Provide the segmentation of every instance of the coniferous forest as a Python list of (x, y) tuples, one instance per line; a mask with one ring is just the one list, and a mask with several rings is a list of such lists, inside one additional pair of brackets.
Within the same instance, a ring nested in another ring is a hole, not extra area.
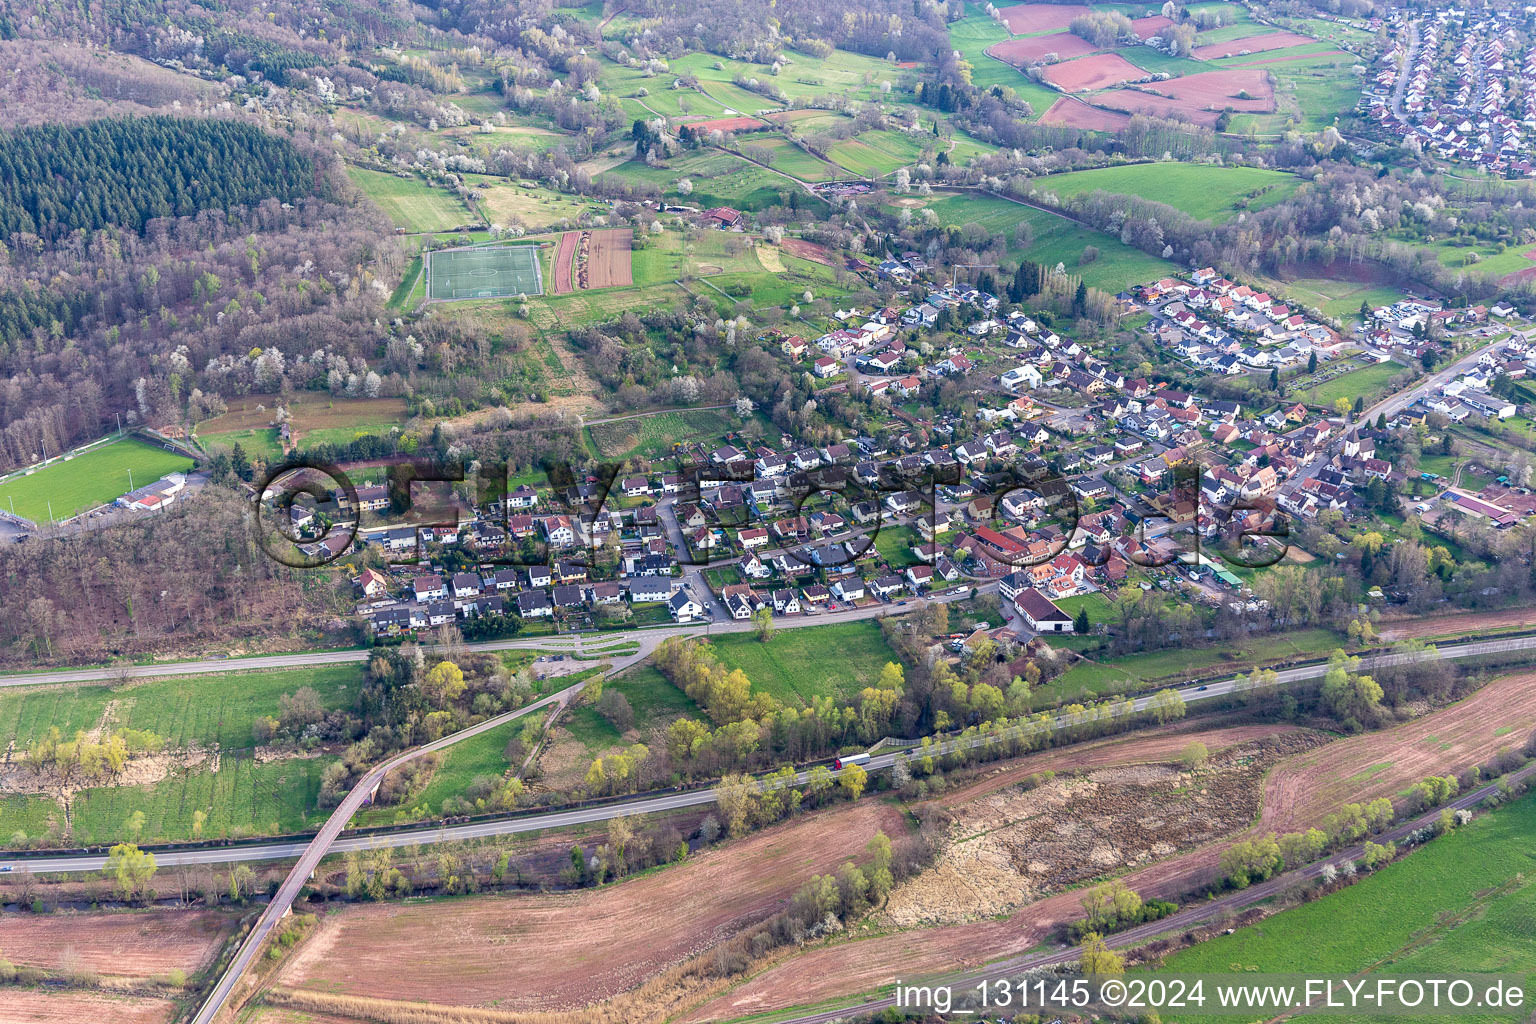
[(120, 226), (139, 231), (152, 218), (187, 216), (206, 210), (253, 204), (269, 197), (290, 202), (314, 190), (313, 162), (285, 140), (240, 121), (149, 117), (107, 119), (75, 125), (39, 125), (0, 135), (0, 238), (24, 232), (55, 240), (73, 230)]

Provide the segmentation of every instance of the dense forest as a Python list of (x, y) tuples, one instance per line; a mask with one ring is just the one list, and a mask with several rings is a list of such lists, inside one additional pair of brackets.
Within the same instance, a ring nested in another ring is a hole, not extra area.
[(39, 125), (0, 135), (0, 238), (28, 232), (52, 241), (76, 229), (91, 231), (114, 224), (141, 232), (148, 220), (252, 204), (271, 198), (288, 203), (315, 191), (314, 163), (288, 141), (269, 135), (254, 125), (232, 120), (199, 120), (154, 116), (100, 120), (78, 125)]

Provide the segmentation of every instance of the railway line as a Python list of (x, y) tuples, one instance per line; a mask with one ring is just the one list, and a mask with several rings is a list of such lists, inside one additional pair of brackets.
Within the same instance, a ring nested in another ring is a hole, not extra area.
[[(193, 1024), (209, 1024), (219, 1015), (276, 924), (289, 913), (301, 890), (326, 856), (334, 852), (381, 846), (420, 845), (504, 835), (668, 811), (714, 803), (712, 788), (677, 792), (591, 807), (447, 827), (437, 826), (376, 836), (340, 838), (352, 816), (371, 798), (388, 771), (416, 758), (555, 703), (568, 704), (585, 685), (580, 682), (527, 706), (391, 758), (367, 772), (311, 841), (253, 845), (239, 848), (205, 847), (156, 854), (160, 863), (167, 865), (299, 858), (195, 1016)], [(1536, 635), (1475, 640), (1436, 648), (1432, 656), (1440, 660), (1469, 660), (1536, 650)], [(986, 744), (1030, 729), (1066, 730), (1091, 719), (1086, 714), (1059, 714), (1043, 725), (1033, 722), (997, 733), (946, 739), (924, 753), (941, 754)], [(48, 872), (97, 871), (105, 865), (104, 855), (74, 854), (51, 858), (0, 860), (0, 870), (27, 868)], [(1188, 919), (1169, 918), (1155, 924), (1157, 933), (1209, 918), (1195, 916), (1238, 905), (1230, 900), (1255, 898), (1256, 893), (1278, 891), (1278, 886), (1256, 887), (1187, 911)], [(1186, 705), (1229, 696), (1242, 688), (1235, 678), (1173, 688)], [(996, 976), (1071, 959), (1073, 953), (1067, 951), (1012, 960), (996, 967)], [(1276, 684), (1286, 686), (1321, 677), (1327, 669), (1325, 661), (1277, 671)], [(1385, 652), (1360, 659), (1365, 668), (1399, 665), (1422, 655)], [(899, 755), (916, 753), (916, 748), (869, 757), (861, 766), (872, 772), (890, 767)], [(793, 1024), (815, 1024), (835, 1020), (853, 1007), (794, 1019)], [(1155, 702), (1154, 694), (1132, 699), (1128, 714), (1146, 710)], [(1453, 806), (1470, 806), (1491, 791), (1486, 787), (1459, 799)], [(1138, 941), (1141, 928), (1117, 936), (1118, 945)], [(1308, 868), (1272, 881), (1305, 879)], [(809, 771), (798, 771), (792, 784), (806, 783)], [(860, 1003), (859, 1010), (878, 1009), (885, 1004)], [(1519, 774), (1523, 779), (1536, 769), (1534, 765)]]

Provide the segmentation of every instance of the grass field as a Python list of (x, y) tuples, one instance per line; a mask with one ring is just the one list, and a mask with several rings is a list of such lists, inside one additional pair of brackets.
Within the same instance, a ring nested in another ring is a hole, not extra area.
[[(173, 766), (166, 777), (150, 785), (99, 787), (79, 792), (70, 812), (76, 842), (100, 842), (120, 838), (122, 822), (136, 810), (146, 814), (145, 838), (190, 839), (194, 810), (208, 813), (205, 834), (211, 837), (253, 831), (289, 831), (304, 827), (315, 813), (320, 774), (334, 758), (308, 757), (256, 763), (252, 726), (257, 717), (277, 714), (280, 696), (306, 686), (314, 688), (327, 709), (352, 705), (363, 683), (361, 666), (343, 665), (289, 670), (135, 681), (123, 687), (99, 686), (29, 688), (0, 693), (0, 747), (23, 750), (56, 726), (66, 737), (104, 725), (150, 731), (164, 739), (167, 751), (217, 750), (196, 763)], [(0, 799), (0, 832), (7, 836), (19, 830), (35, 836), (63, 817), (62, 808), (49, 796), (10, 796)]]
[[(406, 422), (406, 404), (401, 398), (356, 399), (336, 398), (326, 393), (300, 392), (289, 398), (290, 427), (300, 449), (320, 443), (345, 444), (362, 435), (383, 433)], [(275, 426), (271, 425), (274, 413), (270, 396), (254, 395), (229, 399), (227, 413), (197, 425), (198, 440), (210, 450), (229, 450), (238, 442), (250, 457), (270, 461), (282, 453)]]
[[(994, 197), (963, 194), (934, 199), (927, 203), (944, 224), (976, 223), (1008, 240), (1010, 256), (1029, 258), (1052, 268), (1059, 261), (1070, 274), (1079, 276), (1090, 286), (1114, 292), (1133, 284), (1154, 280), (1174, 270), (1172, 264), (1125, 245), (1116, 238), (1081, 226), (1053, 214)], [(1027, 246), (1017, 243), (1014, 232), (1019, 223), (1029, 223), (1033, 239)], [(1087, 246), (1095, 247), (1100, 254), (1092, 263), (1082, 264), (1081, 259)]]
[(755, 165), (734, 154), (717, 150), (697, 150), (672, 158), (665, 167), (652, 167), (639, 160), (630, 160), (604, 173), (603, 177), (612, 176), (629, 182), (655, 185), (667, 194), (677, 196), (676, 183), (685, 177), (695, 186), (687, 201), (698, 206), (728, 205), (741, 209), (757, 209), (780, 202), (781, 195), (797, 194), (802, 204), (808, 200), (799, 186), (768, 169)]
[(1368, 406), (1386, 392), (1387, 381), (1404, 370), (1403, 366), (1393, 361), (1369, 365), (1338, 376), (1316, 387), (1290, 393), (1289, 398), (1305, 400), (1309, 405), (1330, 406), (1340, 397), (1353, 400), (1358, 396), (1363, 396)]
[(838, 169), (781, 137), (773, 136), (754, 136), (746, 143), (754, 147), (768, 150), (772, 155), (772, 167), (805, 181), (812, 182), (829, 180), (838, 175)]
[(899, 168), (913, 164), (926, 146), (936, 144), (939, 140), (927, 135), (906, 133), (882, 129), (863, 132), (853, 138), (836, 143), (827, 150), (829, 158), (852, 173), (868, 177), (882, 177), (892, 173)]
[(953, 135), (948, 153), (950, 161), (954, 164), (964, 166), (977, 156), (990, 154), (996, 151), (996, 147), (971, 137), (963, 132), (956, 131)]
[[(1320, 131), (1351, 111), (1359, 93), (1360, 83), (1351, 70), (1359, 59), (1353, 54), (1344, 53), (1263, 64), (1274, 80), (1277, 111), (1271, 114), (1233, 114), (1228, 131), (1234, 134), (1274, 135), (1292, 128), (1305, 132)], [(1271, 58), (1276, 54), (1229, 58), (1208, 62), (1214, 67)]]
[(950, 43), (972, 66), (972, 84), (983, 90), (998, 86), (1012, 89), (1030, 104), (1036, 119), (1052, 105), (1059, 94), (1029, 79), (1015, 68), (986, 54), (986, 48), (1011, 37), (1006, 29), (985, 15), (973, 14), (950, 24)]
[(20, 750), (44, 736), (50, 726), (57, 726), (65, 736), (100, 726), (107, 717), (114, 726), (150, 731), (164, 738), (168, 748), (218, 745), (224, 751), (253, 748), (252, 724), (259, 715), (277, 715), (280, 695), (308, 686), (314, 688), (328, 709), (350, 705), (360, 691), (363, 669), (356, 664), (273, 671), (234, 672), (208, 676), (179, 676), (133, 683), (120, 687), (101, 685), (14, 688), (0, 693), (0, 748), (14, 742)]
[[(859, 689), (875, 684), (885, 663), (898, 660), (873, 621), (860, 621), (778, 631), (766, 645), (750, 633), (724, 634), (710, 640), (723, 665), (743, 670), (757, 691), (766, 692), (787, 703), (806, 706), (813, 696), (853, 697)], [(836, 651), (836, 658), (828, 657), (828, 651)]]
[[(1323, 656), (1343, 643), (1338, 633), (1318, 628), (1251, 638), (1233, 650), (1204, 647), (1170, 649), (1080, 663), (1036, 691), (1036, 705), (1091, 698), (1138, 689), (1157, 681), (1205, 677), (1243, 670), (1249, 666), (1300, 655)], [(1100, 595), (1086, 595), (1056, 603), (1074, 615), (1080, 606), (1088, 607), (1091, 624), (1100, 622), (1110, 611), (1108, 604), (1091, 601)], [(1082, 650), (1081, 637), (1072, 648)]]
[(0, 485), (0, 506), (34, 522), (45, 523), (51, 519), (58, 520), (112, 501), (136, 487), (145, 486), (170, 473), (186, 471), (193, 465), (191, 460), (130, 438), (120, 438), (64, 461), (54, 463), (29, 475), (17, 476)]
[(1312, 278), (1280, 283), (1272, 291), (1286, 296), (1294, 302), (1299, 302), (1317, 309), (1326, 315), (1343, 320), (1358, 319), (1359, 306), (1363, 300), (1373, 308), (1394, 303), (1406, 296), (1401, 290), (1385, 286), (1376, 286), (1354, 282)]
[[(1508, 972), (1530, 976), (1536, 957), (1536, 877), (1531, 876), (1530, 836), (1536, 829), (1536, 797), (1527, 796), (1427, 845), (1348, 888), (1170, 956), (1164, 969), (1185, 975), (1246, 970), (1300, 972), (1336, 976), (1379, 971), (1401, 977), (1434, 977), (1460, 972)], [(1480, 1021), (1517, 1021), (1525, 1018), (1526, 1008), (1514, 1013), (1478, 1015)], [(1170, 1016), (1166, 1020), (1236, 1021), (1252, 1017)], [(1345, 1018), (1332, 1019), (1398, 1020), (1394, 1017)]]
[(431, 299), (493, 298), (523, 295), (542, 295), (544, 290), (537, 247), (528, 245), (450, 250), (427, 253), (427, 291)]
[(699, 440), (716, 442), (726, 433), (741, 428), (741, 422), (730, 409), (698, 409), (694, 410), (666, 412), (593, 425), (587, 428), (592, 448), (603, 458), (658, 458), (670, 454), (673, 444)]
[(295, 758), (261, 764), (248, 754), (222, 754), (216, 771), (200, 768), (178, 773), (152, 786), (107, 787), (82, 791), (74, 799), (71, 811), (75, 842), (100, 843), (123, 838), (123, 822), (137, 810), (146, 816), (142, 839), (192, 839), (193, 813), (200, 809), (208, 815), (202, 835), (213, 837), (294, 832), (318, 823), (330, 812), (319, 809), (317, 800), (322, 772), (336, 757)]
[(1171, 205), (1194, 217), (1219, 223), (1232, 217), (1241, 209), (1263, 209), (1288, 199), (1300, 185), (1300, 179), (1286, 173), (1258, 168), (1164, 162), (1128, 165), (1050, 175), (1036, 180), (1033, 184), (1041, 193), (1053, 193), (1063, 199), (1095, 191), (1141, 196)]
[(576, 221), (586, 214), (601, 216), (611, 212), (607, 204), (542, 188), (527, 188), (513, 181), (497, 177), (465, 175), (466, 183), (481, 194), (478, 203), (490, 223), (506, 226), (519, 225), (528, 230), (537, 230), (557, 226), (566, 221)]
[[(884, 61), (848, 51), (838, 51), (825, 59), (792, 50), (785, 50), (780, 54), (787, 61), (773, 83), (791, 99), (803, 98), (818, 99), (834, 95), (868, 101), (881, 99), (880, 81), (896, 82), (904, 72)], [(690, 73), (698, 78), (710, 94), (731, 107), (747, 112), (776, 106), (770, 99), (733, 87), (731, 92), (717, 91), (717, 86), (730, 84), (737, 75), (764, 79), (772, 73), (770, 66), (703, 53), (691, 53), (669, 61), (669, 70), (675, 73)]]
[(395, 226), (411, 232), (439, 231), (476, 223), (476, 219), (458, 198), (446, 190), (435, 188), (414, 177), (402, 178), (393, 174), (356, 167), (348, 167), (347, 172), (353, 183), (388, 214)]

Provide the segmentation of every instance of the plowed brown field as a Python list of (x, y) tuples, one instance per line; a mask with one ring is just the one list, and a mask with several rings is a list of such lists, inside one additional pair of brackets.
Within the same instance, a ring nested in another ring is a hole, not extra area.
[(1040, 61), (1048, 54), (1056, 54), (1062, 61), (1092, 53), (1097, 49), (1091, 43), (1071, 33), (1057, 33), (1049, 35), (1028, 38), (1007, 40), (993, 45), (986, 50), (987, 54), (1016, 66), (1023, 66)]
[(688, 126), (691, 130), (698, 130), (707, 133), (716, 130), (728, 132), (745, 132), (756, 131), (768, 127), (766, 123), (754, 117), (744, 116), (736, 116), (690, 122)]
[(801, 239), (785, 237), (778, 245), (784, 251), (795, 257), (829, 266), (835, 265), (832, 257), (826, 248), (816, 243)]
[(1536, 724), (1536, 672), (1498, 679), (1454, 706), (1386, 731), (1350, 737), (1279, 766), (1266, 780), (1264, 808), (1259, 827), (1266, 831), (1284, 832), (1311, 825), (1341, 804), (1394, 795), (1427, 776), (1459, 772), (1483, 761), (1502, 746), (1521, 746)]
[(1160, 33), (1166, 28), (1173, 24), (1172, 20), (1162, 15), (1132, 19), (1132, 30), (1138, 38), (1144, 40)]
[(589, 260), (590, 265), (588, 288), (598, 288), (628, 286), (632, 284), (631, 256), (632, 246), (632, 230), (628, 228), (599, 230), (592, 233)]
[(574, 291), (573, 262), (581, 232), (571, 231), (561, 235), (554, 259), (554, 294), (567, 294)]
[(44, 990), (7, 987), (0, 1001), (0, 1024), (80, 1024), (87, 1021), (109, 1021), (113, 1024), (164, 1024), (176, 1016), (177, 1006), (172, 1000), (119, 996), (71, 991), (51, 992)]
[(326, 915), (318, 929), (284, 969), (279, 984), (336, 993), (464, 1005), (492, 1002), (511, 1010), (571, 1008), (632, 988), (665, 968), (705, 950), (772, 912), (812, 874), (828, 872), (860, 852), (878, 829), (895, 838), (907, 827), (898, 808), (868, 800), (790, 822), (701, 854), (682, 865), (602, 889), (568, 894), (499, 896), (440, 903), (358, 905)]
[(1276, 32), (1266, 34), (1256, 35), (1220, 43), (1207, 44), (1194, 48), (1191, 52), (1196, 59), (1206, 60), (1238, 55), (1245, 50), (1254, 53), (1294, 46), (1310, 44), (1317, 41), (1309, 37), (1291, 32)]
[[(1498, 679), (1461, 703), (1394, 729), (1340, 741), (1283, 761), (1266, 779), (1258, 832), (1282, 831), (1310, 825), (1341, 803), (1392, 794), (1429, 774), (1443, 774), (1483, 759), (1503, 745), (1522, 741), (1536, 717), (1536, 673)], [(988, 961), (1025, 952), (1043, 942), (1059, 924), (1081, 917), (1080, 892), (1068, 891), (1035, 902), (1000, 921), (912, 929), (869, 939), (813, 947), (761, 973), (733, 991), (699, 1008), (686, 1020), (701, 1022), (853, 995), (890, 984), (891, 979), (977, 967)], [(1145, 897), (1176, 896), (1210, 880), (1225, 839), (1129, 873), (1124, 880)], [(1365, 779), (1363, 769), (1385, 765)], [(1508, 725), (1515, 728), (1503, 736), (1494, 735)]]
[(14, 963), (51, 969), (67, 966), (86, 968), (99, 974), (134, 977), (161, 975), (176, 969), (191, 975), (208, 963), (231, 928), (235, 919), (217, 910), (147, 910), (88, 913), (6, 914), (0, 921), (0, 952)]
[[(1097, 103), (1127, 112), (1163, 116), (1181, 114), (1200, 124), (1213, 124), (1225, 109), (1242, 112), (1271, 112), (1275, 109), (1273, 89), (1268, 72), (1261, 69), (1230, 69), (1221, 71), (1204, 72), (1156, 83), (1143, 89), (1114, 89), (1095, 98)], [(1241, 92), (1247, 92), (1249, 99), (1237, 98)]]
[(1042, 123), (1056, 123), (1090, 131), (1118, 131), (1130, 122), (1129, 115), (1113, 111), (1106, 111), (1069, 97), (1063, 97), (1056, 100), (1040, 119)]
[(1025, 3), (1001, 8), (999, 12), (1010, 32), (1016, 35), (1022, 35), (1067, 28), (1073, 18), (1089, 13), (1090, 8), (1085, 5), (1041, 3)]
[(1185, 746), (1197, 738), (1213, 754), (1232, 746), (1263, 737), (1284, 735), (1298, 731), (1298, 727), (1284, 724), (1257, 724), (1232, 726), (1201, 730), (1189, 722), (1126, 736), (1044, 752), (1014, 761), (970, 784), (949, 791), (935, 801), (944, 806), (956, 806), (1018, 783), (1031, 774), (1048, 771), (1060, 772), (1078, 769), (1166, 762), (1176, 759)]
[(1258, 59), (1231, 65), (1229, 66), (1239, 68), (1261, 67), (1265, 65), (1333, 56), (1339, 56), (1346, 52), (1342, 50), (1329, 50), (1311, 53), (1305, 53), (1271, 57), (1263, 59)]
[(1148, 73), (1114, 52), (1080, 58), (1048, 67), (1043, 76), (1046, 80), (1069, 92), (1079, 92), (1105, 88), (1127, 82), (1146, 78)]
[(1476, 634), (1482, 631), (1536, 625), (1536, 607), (1523, 607), (1490, 612), (1463, 613), (1420, 618), (1383, 624), (1379, 634), (1385, 640), (1398, 640), (1410, 638), (1442, 637), (1463, 634)]

